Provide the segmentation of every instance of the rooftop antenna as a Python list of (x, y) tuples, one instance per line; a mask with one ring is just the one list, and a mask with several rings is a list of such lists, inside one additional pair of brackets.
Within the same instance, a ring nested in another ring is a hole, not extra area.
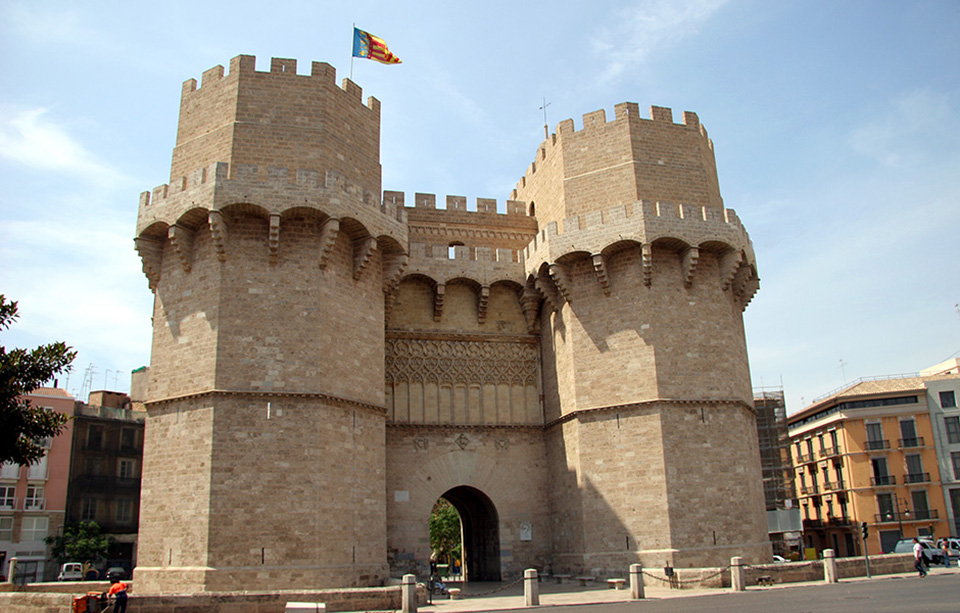
[(840, 357), (839, 362), (842, 373), (843, 379), (845, 385), (847, 383), (847, 379), (845, 374), (845, 370), (846, 362), (841, 358)]
[(544, 119), (544, 125), (545, 139), (549, 139), (549, 130), (548, 126), (546, 108), (552, 103), (547, 103), (544, 96), (543, 101), (543, 105), (539, 108), (543, 111)]

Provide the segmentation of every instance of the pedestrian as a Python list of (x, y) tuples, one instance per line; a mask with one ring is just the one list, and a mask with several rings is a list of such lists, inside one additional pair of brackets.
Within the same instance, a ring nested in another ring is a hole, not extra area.
[(941, 539), (941, 549), (943, 557), (943, 563), (944, 567), (949, 568), (950, 564), (950, 553), (948, 541), (945, 539)]
[(126, 613), (128, 596), (127, 595), (127, 585), (122, 581), (116, 580), (111, 586), (107, 594), (109, 598), (114, 598), (114, 613)]
[(461, 573), (461, 562), (459, 557), (454, 559), (453, 571), (453, 575), (455, 579), (459, 580)]
[(918, 572), (920, 578), (926, 578), (927, 573), (924, 567), (924, 562), (923, 547), (917, 538), (913, 538), (913, 549), (915, 560), (915, 568)]

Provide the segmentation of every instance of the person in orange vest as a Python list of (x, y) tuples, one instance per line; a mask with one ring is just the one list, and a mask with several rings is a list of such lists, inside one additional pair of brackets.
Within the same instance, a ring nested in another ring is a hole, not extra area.
[(127, 585), (122, 581), (118, 580), (112, 584), (107, 594), (109, 598), (114, 598), (114, 613), (126, 613), (127, 603)]

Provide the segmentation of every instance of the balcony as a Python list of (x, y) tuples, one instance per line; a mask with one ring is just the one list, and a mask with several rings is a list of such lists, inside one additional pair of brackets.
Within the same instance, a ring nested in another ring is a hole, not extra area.
[(798, 463), (803, 464), (810, 463), (815, 461), (815, 457), (813, 453), (806, 454), (798, 454)]
[(904, 475), (904, 483), (907, 484), (924, 483), (930, 481), (930, 475), (926, 472), (921, 473), (910, 473)]
[(829, 481), (825, 483), (824, 490), (827, 491), (836, 491), (845, 489), (843, 481)]
[(800, 489), (801, 495), (812, 495), (819, 494), (820, 491), (818, 485), (812, 485), (808, 486), (803, 484)]
[(92, 475), (85, 474), (75, 477), (71, 482), (71, 487), (75, 487), (84, 492), (101, 493), (111, 494), (116, 490), (139, 490), (141, 480), (137, 478), (124, 478), (101, 475)]
[(888, 523), (901, 523), (906, 521), (910, 521), (913, 517), (910, 513), (898, 513), (891, 511), (890, 512), (875, 515), (875, 523), (879, 524)]
[(829, 447), (822, 449), (819, 453), (820, 458), (825, 458), (840, 455), (840, 450), (836, 447)]
[(872, 451), (881, 450), (885, 450), (890, 449), (890, 442), (884, 439), (879, 440), (866, 440), (865, 445), (866, 450)]
[(849, 517), (828, 517), (827, 522), (828, 526), (843, 527), (852, 525), (852, 521)]
[(899, 448), (909, 448), (924, 447), (924, 437), (915, 437), (911, 438), (899, 439)]
[(890, 486), (895, 486), (897, 483), (896, 477), (892, 475), (884, 475), (880, 476), (875, 476), (871, 478), (871, 485), (875, 487)]
[(937, 509), (925, 509), (923, 510), (917, 510), (912, 513), (912, 518), (914, 521), (935, 520), (939, 519), (939, 513)]

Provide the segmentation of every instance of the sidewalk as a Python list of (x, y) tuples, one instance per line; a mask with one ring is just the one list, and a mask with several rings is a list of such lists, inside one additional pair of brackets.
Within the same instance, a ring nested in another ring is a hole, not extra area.
[[(468, 613), (482, 611), (494, 611), (526, 608), (524, 603), (523, 582), (513, 585), (506, 583), (447, 583), (447, 588), (458, 587), (462, 590), (460, 599), (450, 600), (445, 596), (436, 595), (432, 604), (421, 605), (417, 610), (429, 613)], [(574, 584), (559, 585), (552, 581), (540, 583), (540, 607), (630, 602), (629, 586), (623, 590), (608, 589), (603, 583), (585, 587)], [(672, 589), (657, 581), (645, 577), (644, 591), (646, 600), (654, 600), (672, 598), (682, 598), (731, 593), (731, 588), (714, 588)], [(917, 578), (916, 572), (875, 576), (870, 579), (863, 577), (844, 578), (839, 582), (879, 581), (896, 578)], [(777, 584), (768, 587), (750, 586), (747, 591), (778, 589), (792, 587), (813, 587), (825, 584), (820, 582), (808, 582)], [(947, 568), (935, 567), (929, 570), (930, 575), (952, 574), (960, 576), (960, 570), (956, 567)]]

